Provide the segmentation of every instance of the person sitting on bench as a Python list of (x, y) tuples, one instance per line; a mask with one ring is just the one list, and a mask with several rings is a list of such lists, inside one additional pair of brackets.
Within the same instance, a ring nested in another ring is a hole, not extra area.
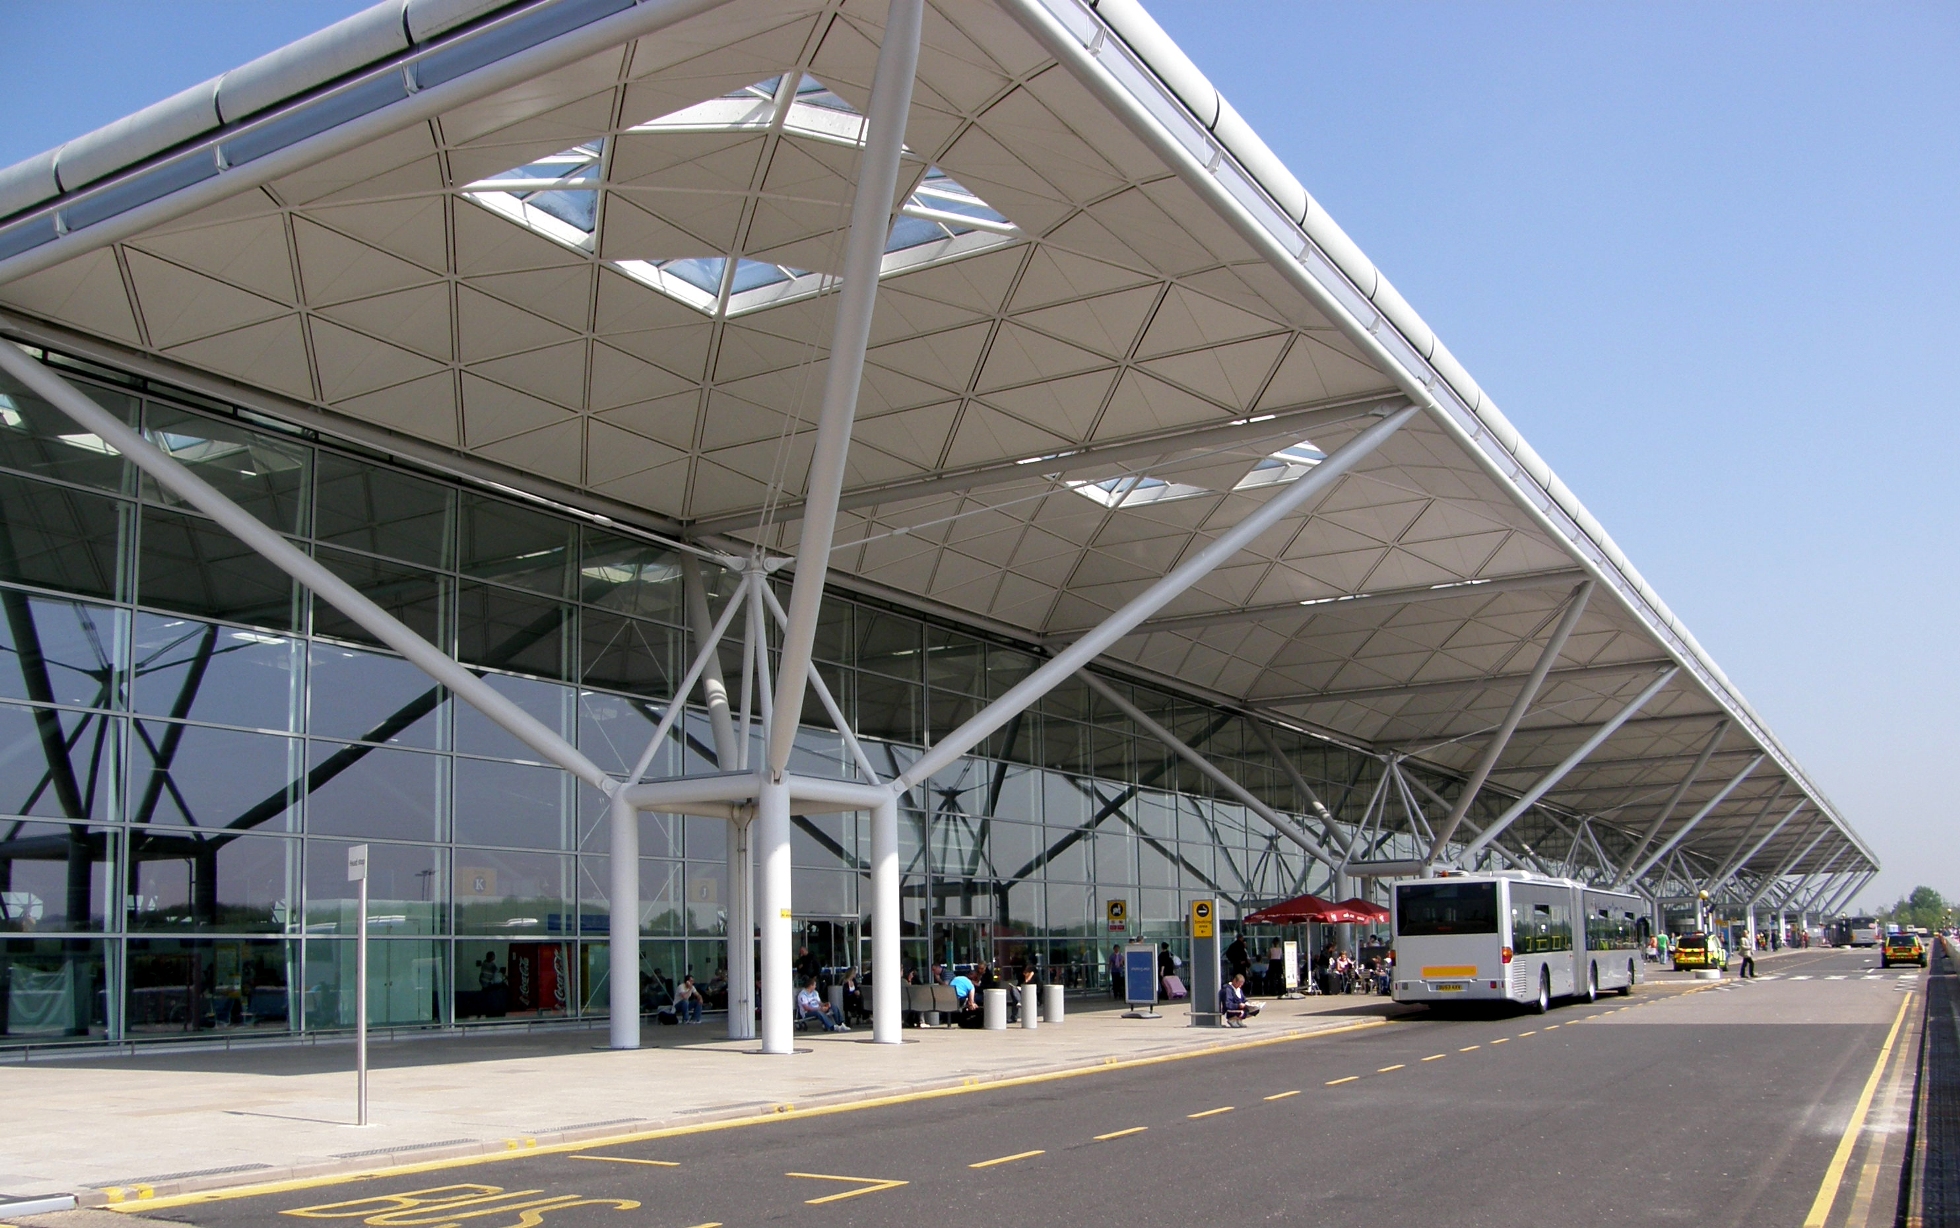
[(817, 992), (815, 977), (805, 978), (803, 987), (796, 996), (796, 1010), (798, 1020), (816, 1019), (827, 1032), (850, 1032), (851, 1028), (840, 1020), (833, 1017), (827, 1004), (823, 1003)]

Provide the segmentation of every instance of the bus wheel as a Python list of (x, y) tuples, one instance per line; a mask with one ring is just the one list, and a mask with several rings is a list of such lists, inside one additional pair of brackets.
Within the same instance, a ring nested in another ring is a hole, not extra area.
[(1531, 1007), (1533, 1013), (1541, 1015), (1546, 1014), (1550, 1008), (1551, 996), (1550, 991), (1549, 970), (1541, 969), (1538, 993)]
[(1622, 996), (1630, 996), (1632, 992), (1636, 971), (1634, 962), (1630, 959), (1627, 966), (1627, 982), (1618, 988), (1618, 993)]
[(1587, 1004), (1592, 1004), (1596, 1002), (1599, 996), (1598, 987), (1598, 977), (1596, 963), (1589, 966), (1588, 980), (1584, 999)]

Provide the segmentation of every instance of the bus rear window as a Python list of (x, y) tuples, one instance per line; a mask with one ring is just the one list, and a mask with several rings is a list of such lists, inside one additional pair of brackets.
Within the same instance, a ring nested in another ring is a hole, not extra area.
[(1403, 884), (1397, 888), (1398, 936), (1416, 936), (1471, 934), (1495, 934), (1499, 931), (1495, 883), (1438, 883)]

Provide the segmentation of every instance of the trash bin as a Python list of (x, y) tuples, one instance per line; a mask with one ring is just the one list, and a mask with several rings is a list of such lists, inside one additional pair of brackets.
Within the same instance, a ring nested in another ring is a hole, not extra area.
[(1005, 1030), (1007, 1026), (1007, 990), (1003, 988), (992, 988), (983, 991), (983, 1027), (987, 1030)]
[(1042, 987), (1032, 984), (1026, 984), (1018, 987), (1021, 1025), (1024, 1029), (1034, 1029), (1038, 1027), (1040, 1014), (1038, 996)]
[(1043, 1021), (1052, 1025), (1061, 1025), (1064, 1021), (1064, 987), (1058, 983), (1041, 986), (1042, 1004), (1040, 1014)]

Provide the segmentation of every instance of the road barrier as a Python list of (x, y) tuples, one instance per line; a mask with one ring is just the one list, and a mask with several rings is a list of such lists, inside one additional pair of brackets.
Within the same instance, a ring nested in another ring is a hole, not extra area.
[(1934, 1228), (1960, 1223), (1960, 975), (1960, 943), (1936, 937), (1926, 978), (1925, 1013), (1919, 1053), (1908, 1148), (1907, 1203), (1902, 1221), (1906, 1228)]

